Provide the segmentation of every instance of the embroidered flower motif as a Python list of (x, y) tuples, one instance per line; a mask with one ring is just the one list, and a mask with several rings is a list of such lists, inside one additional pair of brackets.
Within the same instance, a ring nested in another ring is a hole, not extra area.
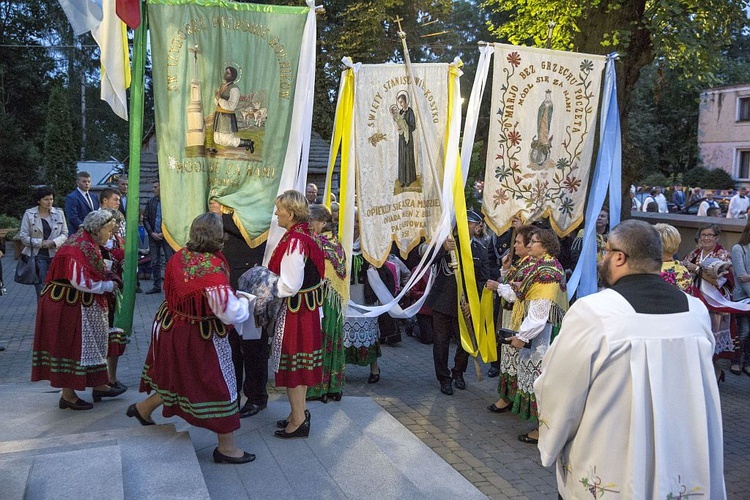
[(512, 175), (512, 169), (506, 165), (501, 165), (495, 168), (495, 176), (498, 180), (502, 182), (508, 177)]
[(563, 197), (563, 198), (558, 209), (563, 215), (570, 216), (572, 213), (574, 208), (574, 204), (572, 199), (567, 197)]
[(581, 62), (580, 66), (580, 70), (584, 72), (589, 72), (593, 70), (593, 62), (590, 60), (585, 59)]
[(571, 193), (575, 193), (580, 186), (582, 181), (574, 176), (567, 176), (563, 182), (564, 187)]
[(521, 133), (515, 130), (511, 130), (507, 135), (508, 139), (512, 146), (516, 146), (521, 143)]
[(564, 170), (566, 168), (570, 166), (570, 161), (566, 158), (560, 158), (556, 163), (556, 168), (560, 170)]
[(509, 199), (509, 197), (506, 191), (502, 188), (498, 188), (493, 196), (493, 200), (495, 204), (495, 207), (500, 204), (502, 204), (506, 203)]
[(511, 52), (511, 53), (507, 55), (507, 59), (508, 63), (515, 67), (516, 67), (520, 66), (521, 60), (521, 58), (518, 52)]

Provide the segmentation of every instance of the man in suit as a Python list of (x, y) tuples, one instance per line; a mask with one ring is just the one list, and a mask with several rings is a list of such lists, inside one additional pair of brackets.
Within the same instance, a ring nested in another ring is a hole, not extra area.
[(119, 210), (124, 216), (126, 212), (127, 200), (128, 180), (126, 175), (124, 173), (118, 177), (117, 184), (117, 188), (120, 194)]
[[(453, 395), (453, 386), (460, 390), (466, 389), (466, 383), (463, 375), (467, 368), (469, 355), (463, 348), (459, 337), (458, 310), (460, 297), (458, 291), (454, 269), (450, 264), (451, 260), (450, 253), (457, 250), (456, 242), (452, 238), (448, 238), (436, 257), (437, 266), (435, 268), (436, 277), (431, 291), (424, 304), (432, 309), (434, 334), (433, 355), (436, 376), (440, 384), (440, 391), (446, 395)], [(472, 237), (471, 248), (478, 291), (481, 291), (489, 276), (489, 261), (486, 248), (477, 239), (483, 221), (480, 214), (470, 210), (466, 213), (469, 224), (469, 231)], [(455, 339), (457, 344), (453, 369), (448, 368), (449, 351), (451, 338)]]
[(150, 294), (161, 293), (162, 276), (161, 271), (161, 258), (163, 254), (164, 267), (175, 252), (164, 238), (162, 227), (162, 210), (160, 198), (160, 184), (158, 180), (153, 183), (153, 190), (154, 196), (148, 200), (145, 211), (144, 220), (144, 226), (149, 236), (149, 245), (151, 258), (153, 281), (153, 288), (145, 293)]
[(66, 196), (64, 210), (70, 236), (76, 233), (86, 215), (92, 211), (99, 209), (99, 202), (96, 196), (91, 196), (89, 192), (91, 184), (91, 177), (89, 173), (85, 171), (80, 171), (77, 175), (76, 180), (77, 188), (72, 192)]

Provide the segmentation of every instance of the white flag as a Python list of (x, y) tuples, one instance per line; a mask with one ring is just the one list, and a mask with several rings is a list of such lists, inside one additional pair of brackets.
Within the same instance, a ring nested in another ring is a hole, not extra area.
[(91, 30), (99, 24), (102, 20), (102, 0), (58, 0), (65, 13), (73, 29), (75, 35), (78, 36)]
[(102, 22), (92, 30), (92, 34), (100, 48), (101, 70), (101, 99), (109, 103), (114, 112), (124, 120), (128, 120), (126, 90), (130, 85), (130, 67), (127, 37), (127, 27), (116, 14), (116, 7), (115, 0), (103, 0), (103, 15)]

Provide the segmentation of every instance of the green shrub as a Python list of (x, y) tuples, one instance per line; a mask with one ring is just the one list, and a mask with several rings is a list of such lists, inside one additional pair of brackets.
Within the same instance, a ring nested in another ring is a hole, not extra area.
[(658, 186), (663, 187), (668, 186), (672, 184), (669, 180), (664, 174), (657, 172), (650, 174), (642, 180), (641, 184), (651, 187), (652, 186)]
[(0, 214), (0, 229), (13, 228), (17, 229), (20, 228), (21, 221), (14, 217), (3, 214)]

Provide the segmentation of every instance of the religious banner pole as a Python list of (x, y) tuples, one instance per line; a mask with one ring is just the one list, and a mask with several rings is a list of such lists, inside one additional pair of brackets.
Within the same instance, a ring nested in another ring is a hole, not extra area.
[(133, 47), (132, 78), (130, 93), (130, 100), (128, 194), (127, 198), (126, 213), (125, 260), (123, 274), (124, 287), (119, 306), (116, 311), (114, 326), (123, 330), (128, 337), (132, 332), (135, 298), (138, 255), (139, 195), (140, 176), (141, 142), (143, 130), (145, 56), (148, 25), (147, 9), (142, 2), (141, 9), (142, 22), (136, 30)]
[[(456, 272), (454, 273), (457, 283), (457, 289), (459, 296), (459, 314), (463, 314), (463, 309), (468, 303), (464, 291), (461, 268), (455, 250), (450, 250), (450, 265)], [(478, 343), (472, 321), (466, 321), (465, 324), (472, 350), (472, 354), (478, 381), (483, 381), (481, 367), (477, 358), (478, 354)], [(398, 26), (398, 34), (401, 40), (404, 56), (405, 65), (410, 84), (414, 84), (408, 47), (406, 40), (406, 34), (403, 30), (401, 24), (402, 18), (397, 16), (394, 20)], [(431, 156), (429, 161), (431, 168), (433, 164)], [(459, 345), (458, 348), (464, 348)]]

